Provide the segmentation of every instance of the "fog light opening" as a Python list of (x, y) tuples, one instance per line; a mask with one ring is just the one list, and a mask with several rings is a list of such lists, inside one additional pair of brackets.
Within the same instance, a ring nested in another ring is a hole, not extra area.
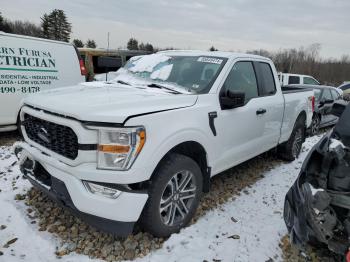
[(108, 198), (112, 199), (116, 199), (117, 198), (121, 195), (122, 191), (118, 190), (114, 188), (108, 187), (107, 186), (94, 183), (93, 182), (83, 181), (83, 183), (85, 187), (90, 193)]

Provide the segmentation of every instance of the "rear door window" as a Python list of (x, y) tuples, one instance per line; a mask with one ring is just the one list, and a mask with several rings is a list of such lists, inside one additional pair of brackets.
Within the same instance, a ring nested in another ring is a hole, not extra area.
[(260, 82), (263, 82), (259, 84), (263, 85), (262, 86), (262, 90), (260, 95), (263, 96), (272, 95), (276, 93), (276, 87), (273, 73), (270, 65), (267, 63), (259, 62), (261, 73), (261, 78), (262, 78)]
[(320, 101), (321, 90), (319, 89), (314, 89), (314, 94), (316, 102)]
[(331, 94), (331, 91), (329, 89), (325, 89), (323, 93), (323, 95), (322, 99), (325, 100), (333, 100), (333, 98)]
[(300, 84), (300, 77), (298, 76), (289, 76), (288, 83), (289, 84)]
[(314, 79), (310, 77), (304, 77), (304, 84), (311, 85), (319, 85), (319, 83)]
[(340, 98), (340, 97), (339, 93), (335, 90), (332, 89), (331, 92), (334, 100), (339, 100)]

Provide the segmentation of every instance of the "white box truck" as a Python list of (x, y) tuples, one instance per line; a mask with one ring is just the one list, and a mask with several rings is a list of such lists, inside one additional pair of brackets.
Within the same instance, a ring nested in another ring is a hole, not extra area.
[(8, 131), (15, 130), (17, 126), (21, 100), (27, 95), (50, 89), (77, 84), (81, 82), (85, 81), (85, 69), (84, 64), (74, 46), (71, 44), (63, 42), (17, 35), (0, 32), (0, 131)]

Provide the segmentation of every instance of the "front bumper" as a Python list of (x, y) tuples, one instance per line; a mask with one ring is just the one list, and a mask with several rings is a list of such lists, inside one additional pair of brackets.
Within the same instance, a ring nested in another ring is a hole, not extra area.
[[(132, 232), (134, 223), (138, 220), (149, 195), (145, 192), (122, 192), (116, 199), (112, 199), (93, 194), (87, 190), (83, 184), (81, 179), (74, 175), (74, 169), (58, 160), (43, 153), (34, 147), (25, 142), (15, 143), (15, 149), (22, 149), (22, 155), (26, 155), (31, 159), (38, 163), (42, 167), (42, 171), (47, 172), (51, 180), (49, 185), (44, 183), (38, 179), (40, 176), (40, 169), (34, 169), (34, 173), (24, 172), (34, 186), (38, 188), (52, 198), (70, 209), (76, 214), (94, 226), (102, 230), (115, 233), (118, 235), (126, 235)], [(98, 180), (98, 170), (96, 170), (94, 181)], [(111, 174), (113, 177), (113, 170)]]

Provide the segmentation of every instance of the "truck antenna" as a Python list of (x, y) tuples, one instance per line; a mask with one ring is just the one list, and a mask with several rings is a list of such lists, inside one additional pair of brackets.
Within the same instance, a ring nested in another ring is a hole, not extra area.
[[(109, 55), (109, 50), (110, 36), (110, 32), (108, 32), (107, 37), (107, 55)], [(105, 80), (107, 81), (108, 72), (106, 72), (106, 79)]]

